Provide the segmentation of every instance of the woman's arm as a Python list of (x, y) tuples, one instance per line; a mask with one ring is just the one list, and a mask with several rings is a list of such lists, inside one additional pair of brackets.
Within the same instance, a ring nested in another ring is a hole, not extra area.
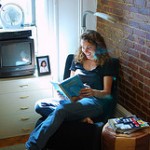
[[(104, 76), (103, 83), (104, 87), (103, 90), (91, 89), (93, 88), (87, 87), (81, 90), (80, 95), (77, 99), (82, 99), (80, 98), (94, 96), (98, 98), (100, 98), (107, 95), (111, 94), (111, 90), (112, 86), (113, 78), (112, 76)], [(74, 76), (75, 74), (75, 72), (73, 71), (71, 71), (70, 76)]]
[[(84, 93), (80, 94), (84, 96), (82, 97), (86, 96), (84, 97), (89, 96), (94, 96), (98, 98), (100, 98), (106, 95), (112, 94), (111, 93), (112, 82), (113, 80), (111, 76), (105, 76), (103, 80), (104, 84), (104, 89), (103, 90), (99, 90), (88, 88), (86, 88), (80, 91)], [(87, 117), (83, 119), (82, 122), (84, 122), (92, 124), (94, 123), (92, 119), (89, 117)]]
[(103, 80), (104, 84), (104, 86), (103, 90), (99, 90), (93, 89), (93, 96), (98, 97), (96, 98), (100, 98), (106, 95), (112, 94), (111, 93), (112, 86), (113, 78), (112, 76), (105, 76)]
[(75, 71), (72, 71), (71, 69), (70, 76), (71, 77), (75, 75)]
[(104, 86), (104, 89), (102, 90), (93, 89), (89, 87), (87, 87), (81, 90), (80, 95), (80, 97), (83, 97), (81, 98), (85, 97), (96, 96), (94, 97), (100, 98), (107, 95), (111, 94), (112, 81), (112, 77), (110, 76), (105, 76), (103, 80), (104, 84), (103, 82)]

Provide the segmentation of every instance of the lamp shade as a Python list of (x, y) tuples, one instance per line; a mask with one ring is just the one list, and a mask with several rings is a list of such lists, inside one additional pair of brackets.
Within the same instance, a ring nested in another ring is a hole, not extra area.
[(118, 22), (117, 21), (117, 19), (107, 14), (99, 12), (93, 12), (89, 10), (83, 12), (82, 21), (82, 30), (85, 31), (86, 29), (86, 16), (89, 14), (99, 17), (103, 19), (112, 23)]
[(94, 15), (95, 16), (99, 17), (112, 23), (115, 23), (117, 21), (116, 18), (112, 17), (111, 16), (104, 13), (99, 12), (95, 12)]

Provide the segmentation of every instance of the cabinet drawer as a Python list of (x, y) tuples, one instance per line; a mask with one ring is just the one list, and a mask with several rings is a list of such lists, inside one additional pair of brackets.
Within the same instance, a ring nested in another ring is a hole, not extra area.
[(1, 108), (0, 111), (0, 116), (5, 116), (7, 115), (21, 113), (21, 114), (27, 112), (33, 112), (34, 110), (34, 106), (36, 101), (47, 97), (51, 97), (51, 91), (49, 90), (32, 90), (34, 91), (26, 92), (22, 92), (7, 94), (1, 94), (0, 99)]
[(33, 129), (34, 128), (37, 121), (41, 116), (37, 114), (34, 110), (34, 106), (36, 101), (50, 97), (52, 97), (52, 86), (50, 83), (51, 77), (49, 76), (45, 76), (43, 77), (30, 77), (6, 79), (0, 79), (0, 131), (0, 139), (5, 138), (22, 135), (29, 134)]
[(38, 78), (22, 79), (15, 80), (1, 81), (0, 82), (0, 94), (14, 92), (24, 91), (38, 89), (45, 89), (47, 88), (52, 89), (52, 85), (50, 83), (50, 77), (40, 77)]
[(7, 118), (5, 117), (1, 123), (0, 130), (0, 139), (5, 138), (21, 135), (23, 135), (31, 133), (34, 128), (37, 121), (40, 117), (41, 116), (35, 113), (26, 113), (28, 114), (21, 115), (11, 116)]

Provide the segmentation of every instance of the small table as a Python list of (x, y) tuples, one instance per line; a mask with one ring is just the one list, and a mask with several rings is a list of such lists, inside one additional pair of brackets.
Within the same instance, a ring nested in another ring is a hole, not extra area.
[(115, 132), (109, 127), (108, 123), (106, 123), (103, 128), (102, 131), (102, 150), (150, 150), (150, 128), (141, 129), (141, 130), (133, 132), (134, 133), (128, 134), (119, 134)]

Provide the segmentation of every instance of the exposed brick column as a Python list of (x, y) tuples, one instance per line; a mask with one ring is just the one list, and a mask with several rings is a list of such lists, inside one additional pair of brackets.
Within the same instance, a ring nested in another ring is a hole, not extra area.
[(106, 13), (112, 16), (120, 18), (119, 20), (115, 25), (99, 18), (97, 18), (97, 29), (104, 37), (108, 47), (108, 49), (112, 55), (118, 56), (120, 57), (121, 67), (119, 85), (119, 103), (132, 113), (150, 122), (150, 1), (148, 0), (98, 0), (97, 11)]

